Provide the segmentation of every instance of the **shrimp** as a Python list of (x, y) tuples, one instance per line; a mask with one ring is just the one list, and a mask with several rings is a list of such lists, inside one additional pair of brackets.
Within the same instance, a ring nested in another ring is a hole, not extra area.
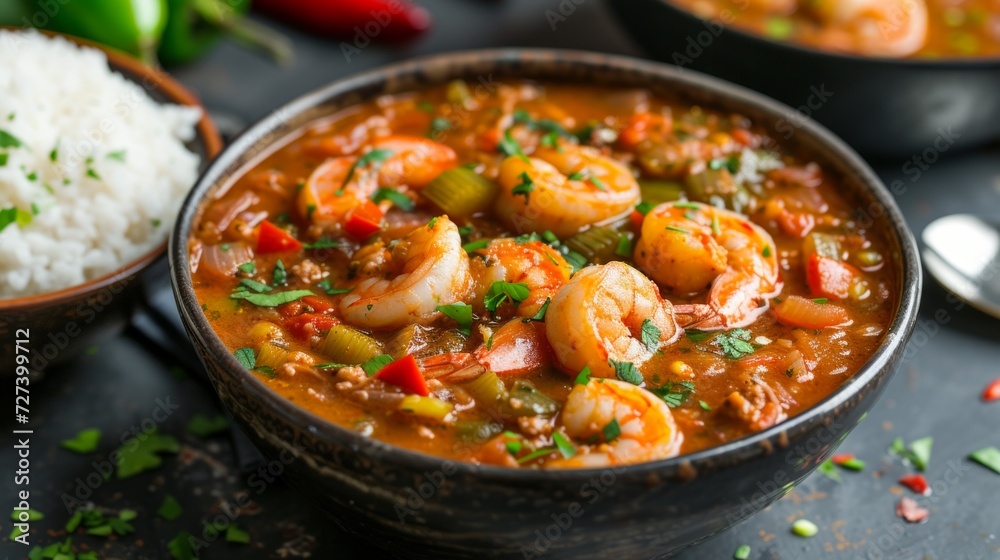
[(424, 138), (399, 135), (394, 135), (381, 138), (372, 143), (372, 149), (387, 150), (393, 153), (384, 162), (378, 172), (378, 184), (384, 187), (394, 187), (405, 185), (414, 189), (422, 189), (442, 172), (457, 165), (457, 156), (453, 149), (443, 144)]
[(823, 25), (815, 40), (821, 46), (870, 56), (903, 57), (915, 54), (925, 43), (928, 31), (928, 11), (925, 0), (799, 0), (804, 8), (812, 12)]
[[(350, 292), (342, 297), (338, 308), (344, 320), (356, 326), (378, 329), (400, 328), (411, 323), (427, 324), (438, 318), (437, 306), (442, 302), (460, 301), (465, 297), (469, 286), (469, 260), (462, 246), (457, 226), (442, 214), (425, 227), (417, 228), (389, 248), (379, 247), (375, 250), (361, 248), (352, 266), (357, 266), (359, 279)], [(376, 241), (373, 245), (378, 246), (382, 241)]]
[(456, 352), (439, 354), (418, 360), (422, 371), (427, 378), (446, 379), (452, 383), (472, 379), (488, 371), (494, 372), (502, 378), (522, 376), (539, 370), (552, 363), (552, 351), (546, 337), (544, 324), (536, 321), (525, 322), (521, 319), (512, 319), (494, 331), (487, 340), (472, 352)]
[(549, 230), (561, 237), (571, 236), (584, 227), (606, 221), (628, 213), (641, 197), (638, 183), (626, 166), (592, 148), (566, 144), (557, 149), (539, 148), (532, 157), (512, 156), (505, 159), (500, 166), (498, 180), (502, 190), (497, 203), (498, 217), (514, 230), (520, 232)]
[(472, 255), (470, 269), (473, 280), (473, 304), (479, 313), (484, 310), (484, 299), (494, 282), (525, 283), (530, 291), (528, 297), (517, 305), (516, 312), (517, 316), (530, 318), (536, 315), (547, 299), (551, 299), (559, 288), (571, 278), (572, 267), (558, 251), (539, 241), (520, 242), (509, 238), (492, 240), (487, 247), (474, 251)]
[(547, 466), (561, 468), (569, 467), (592, 468), (623, 465), (668, 458), (679, 454), (683, 436), (678, 430), (668, 405), (660, 398), (648, 391), (635, 385), (614, 379), (591, 379), (588, 383), (574, 385), (561, 412), (560, 422), (569, 436), (579, 441), (605, 440), (608, 436), (605, 427), (616, 421), (621, 433), (613, 439), (599, 444), (582, 446), (572, 458), (549, 462)]
[(780, 293), (782, 286), (774, 241), (765, 230), (738, 213), (703, 204), (683, 202), (661, 204), (649, 212), (643, 221), (640, 238), (633, 255), (636, 264), (654, 280), (673, 293), (689, 295), (708, 290), (707, 304), (678, 305), (674, 308), (682, 326), (713, 330), (747, 326), (768, 309), (769, 299)]
[(349, 211), (359, 205), (376, 191), (378, 186), (375, 176), (365, 170), (355, 169), (359, 158), (351, 156), (328, 159), (314, 170), (299, 193), (297, 201), (297, 208), (301, 216), (314, 223), (323, 224), (340, 224)]
[(609, 361), (629, 362), (638, 367), (652, 357), (661, 346), (674, 342), (680, 334), (670, 302), (662, 299), (657, 286), (639, 271), (624, 263), (617, 261), (583, 268), (555, 294), (546, 313), (546, 333), (560, 367), (568, 374), (575, 375), (585, 367), (589, 367), (594, 377), (613, 378), (616, 372)]

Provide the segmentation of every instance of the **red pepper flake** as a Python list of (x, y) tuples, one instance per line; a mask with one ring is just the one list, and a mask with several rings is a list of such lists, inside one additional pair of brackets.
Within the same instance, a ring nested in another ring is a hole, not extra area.
[(908, 488), (916, 494), (927, 496), (931, 494), (931, 489), (924, 475), (920, 474), (906, 475), (899, 479), (899, 483)]
[(988, 402), (1000, 400), (1000, 377), (991, 382), (984, 390), (982, 397), (982, 401)]
[(930, 513), (926, 508), (920, 507), (916, 501), (907, 497), (902, 497), (896, 507), (896, 515), (909, 523), (925, 523)]

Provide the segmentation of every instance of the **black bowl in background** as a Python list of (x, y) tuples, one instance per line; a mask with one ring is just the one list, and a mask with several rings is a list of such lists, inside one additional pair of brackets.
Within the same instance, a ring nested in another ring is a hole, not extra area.
[(809, 120), (795, 135), (795, 151), (824, 165), (858, 202), (859, 216), (868, 216), (885, 226), (892, 248), (888, 263), (898, 271), (896, 311), (882, 345), (863, 368), (832, 395), (809, 410), (773, 428), (718, 447), (671, 459), (612, 469), (540, 471), (456, 463), (373, 440), (319, 418), (271, 391), (266, 384), (242, 367), (213, 331), (193, 290), (187, 255), (190, 230), (205, 202), (260, 157), (281, 144), (304, 124), (381, 94), (410, 91), (461, 77), (477, 88), (519, 78), (645, 88), (678, 96), (685, 102), (742, 114), (769, 127), (787, 116), (788, 108), (748, 90), (693, 72), (629, 58), (568, 51), (510, 49), (437, 56), (401, 64), (338, 81), (283, 106), (232, 142), (210, 166), (186, 201), (170, 240), (171, 277), (183, 321), (224, 405), (249, 437), (271, 461), (268, 468), (331, 513), (339, 525), (388, 551), (406, 558), (530, 558), (543, 554), (555, 558), (639, 558), (664, 556), (719, 533), (785, 494), (830, 455), (880, 395), (898, 364), (915, 319), (922, 278), (915, 243), (889, 193), (867, 165), (839, 139)]
[[(608, 3), (641, 46), (657, 59), (727, 79), (776, 98), (825, 124), (859, 152), (870, 157), (918, 157), (928, 150), (939, 152), (969, 149), (1000, 138), (1000, 58), (908, 59), (868, 58), (828, 52), (776, 41), (712, 21), (702, 19), (664, 0), (615, 0)], [(801, 117), (784, 125), (782, 134), (792, 134)]]

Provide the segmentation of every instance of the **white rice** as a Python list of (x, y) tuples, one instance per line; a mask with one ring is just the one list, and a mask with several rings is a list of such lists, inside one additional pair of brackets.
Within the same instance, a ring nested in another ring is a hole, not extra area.
[(109, 70), (105, 56), (98, 50), (79, 47), (61, 38), (51, 39), (38, 33), (0, 31), (0, 164), (6, 155), (6, 164), (0, 167), (0, 226), (16, 212), (20, 219), (0, 230), (0, 299), (48, 292), (76, 285), (116, 270), (148, 252), (165, 240), (182, 200), (197, 177), (199, 157), (185, 149), (184, 142), (193, 139), (200, 109), (158, 104), (140, 86)]

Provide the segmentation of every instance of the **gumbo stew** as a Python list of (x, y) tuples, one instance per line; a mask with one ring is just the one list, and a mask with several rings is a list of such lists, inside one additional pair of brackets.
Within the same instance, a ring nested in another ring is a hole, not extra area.
[(312, 124), (208, 200), (195, 223), (189, 251), (195, 289), (209, 322), (240, 362), (282, 396), (325, 419), (370, 437), (438, 456), (515, 468), (593, 467), (653, 460), (699, 450), (770, 427), (826, 398), (865, 363), (881, 342), (898, 299), (896, 269), (889, 261), (887, 233), (860, 219), (836, 180), (816, 164), (795, 158), (742, 115), (717, 113), (638, 90), (515, 82), (491, 88), (456, 82), (436, 89), (376, 99)]
[(1000, 3), (996, 0), (671, 0), (676, 4), (700, 17), (741, 27), (775, 40), (794, 42), (821, 49), (875, 57), (979, 57), (1000, 55)]

